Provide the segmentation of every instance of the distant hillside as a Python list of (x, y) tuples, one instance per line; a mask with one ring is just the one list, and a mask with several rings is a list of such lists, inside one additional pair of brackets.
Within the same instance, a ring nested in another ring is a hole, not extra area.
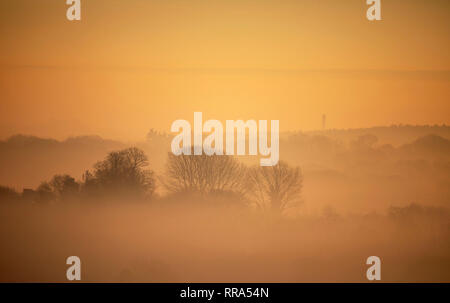
[(331, 129), (315, 131), (305, 132), (305, 134), (314, 135), (323, 135), (346, 143), (360, 136), (369, 134), (374, 135), (378, 138), (378, 143), (383, 144), (390, 144), (394, 146), (398, 146), (409, 143), (420, 137), (423, 137), (431, 134), (439, 136), (450, 140), (450, 126), (444, 125), (437, 125), (431, 126), (427, 125), (423, 126), (401, 125), (392, 125), (394, 126), (389, 126), (354, 129)]
[(52, 139), (45, 139), (32, 136), (16, 135), (4, 141), (0, 141), (0, 165), (2, 168), (0, 171), (0, 184), (12, 186), (17, 188), (26, 187), (34, 187), (44, 180), (48, 179), (55, 174), (60, 173), (68, 173), (76, 177), (80, 177), (84, 170), (91, 167), (95, 162), (103, 158), (109, 151), (122, 148), (126, 145), (117, 141), (107, 140), (103, 139), (97, 136), (86, 136), (69, 138), (63, 141), (59, 141)]
[[(332, 130), (283, 134), (280, 144), (280, 152), (281, 158), (295, 165), (301, 165), (303, 170), (333, 170), (346, 171), (352, 167), (358, 170), (364, 169), (373, 173), (387, 171), (383, 164), (386, 160), (397, 161), (410, 159), (441, 160), (447, 161), (450, 154), (450, 126), (394, 126), (363, 129), (341, 130)], [(36, 187), (40, 182), (50, 179), (53, 175), (67, 173), (79, 179), (86, 169), (91, 169), (94, 164), (105, 157), (108, 152), (128, 147), (132, 145), (142, 148), (149, 157), (150, 167), (158, 173), (163, 171), (170, 145), (170, 137), (165, 134), (153, 133), (146, 141), (131, 143), (107, 140), (97, 136), (90, 136), (72, 137), (62, 141), (31, 136), (17, 135), (0, 142), (0, 185), (12, 186), (19, 190), (23, 188)], [(386, 146), (387, 142), (394, 146)]]
[(423, 137), (422, 137), (409, 144), (402, 145), (399, 149), (404, 153), (408, 153), (412, 156), (423, 156), (421, 157), (430, 156), (434, 157), (439, 156), (446, 157), (450, 157), (450, 140), (447, 139), (440, 136), (434, 135), (428, 135)]

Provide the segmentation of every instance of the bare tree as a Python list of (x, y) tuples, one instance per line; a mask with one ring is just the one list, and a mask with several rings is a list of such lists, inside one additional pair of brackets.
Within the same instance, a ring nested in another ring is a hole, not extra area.
[(177, 156), (169, 152), (165, 176), (161, 180), (166, 189), (172, 193), (181, 192), (195, 192), (205, 194), (216, 192), (232, 192), (242, 194), (246, 191), (245, 181), (246, 169), (245, 165), (239, 162), (233, 157), (226, 155), (183, 155)]
[(300, 203), (302, 184), (302, 175), (299, 167), (290, 167), (287, 163), (280, 161), (277, 165), (273, 166), (254, 167), (249, 170), (248, 177), (248, 182), (250, 183), (252, 196), (253, 199), (258, 208), (265, 209), (269, 208), (276, 213), (281, 213), (288, 208), (296, 206)]

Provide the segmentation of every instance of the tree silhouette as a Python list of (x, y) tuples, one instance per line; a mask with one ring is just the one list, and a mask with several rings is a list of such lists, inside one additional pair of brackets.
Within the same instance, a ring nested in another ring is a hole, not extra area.
[(79, 185), (75, 180), (74, 178), (66, 174), (67, 175), (55, 175), (48, 184), (51, 186), (53, 192), (58, 198), (62, 200), (75, 197), (78, 193), (79, 189)]
[(249, 170), (248, 177), (248, 181), (252, 189), (251, 193), (257, 207), (263, 209), (269, 208), (274, 212), (280, 214), (288, 208), (299, 205), (302, 186), (302, 175), (299, 167), (291, 167), (286, 163), (281, 161), (275, 166), (254, 167)]
[(55, 195), (53, 190), (52, 187), (49, 182), (42, 182), (38, 187), (36, 190), (37, 193), (36, 202), (41, 203), (48, 203), (55, 199)]
[(234, 158), (227, 155), (213, 155), (209, 156), (205, 154), (199, 155), (181, 155), (177, 156), (169, 152), (167, 161), (165, 177), (161, 179), (163, 184), (169, 192), (175, 193), (184, 192), (193, 192), (203, 194), (233, 192), (239, 194), (243, 194), (246, 190), (245, 182), (246, 166), (239, 162)]
[(144, 152), (137, 148), (133, 147), (118, 151), (110, 152), (104, 160), (97, 162), (94, 166), (94, 173), (86, 172), (84, 176), (86, 182), (89, 186), (106, 194), (117, 194), (138, 195), (147, 194), (151, 195), (155, 189), (154, 172), (146, 168), (148, 165), (148, 159)]

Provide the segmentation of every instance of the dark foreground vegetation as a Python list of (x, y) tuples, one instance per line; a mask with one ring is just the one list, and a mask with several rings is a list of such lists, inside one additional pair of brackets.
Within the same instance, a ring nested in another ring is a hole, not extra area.
[[(297, 207), (300, 203), (300, 196), (302, 185), (302, 175), (299, 167), (290, 167), (286, 162), (279, 162), (276, 166), (268, 167), (255, 166), (249, 167), (230, 156), (203, 155), (199, 156), (187, 155), (175, 156), (169, 152), (165, 174), (158, 178), (168, 201), (176, 197), (194, 197), (198, 200), (218, 199), (231, 205), (247, 206), (264, 210), (270, 210), (279, 214), (290, 208)], [(81, 181), (77, 181), (69, 175), (56, 175), (48, 181), (43, 182), (35, 189), (26, 189), (20, 194), (8, 187), (0, 187), (0, 199), (7, 203), (32, 203), (43, 204), (66, 203), (92, 203), (121, 201), (142, 202), (153, 202), (159, 199), (154, 195), (157, 182), (154, 172), (148, 168), (149, 164), (148, 158), (142, 150), (135, 147), (116, 151), (110, 152), (105, 159), (96, 163), (91, 171), (86, 169)]]

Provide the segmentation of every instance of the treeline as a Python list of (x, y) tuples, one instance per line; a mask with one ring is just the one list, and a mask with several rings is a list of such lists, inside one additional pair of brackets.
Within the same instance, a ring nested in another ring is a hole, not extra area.
[[(44, 204), (77, 202), (84, 201), (91, 203), (98, 201), (151, 201), (164, 199), (171, 200), (188, 200), (192, 198), (199, 200), (244, 205), (281, 213), (289, 208), (298, 206), (301, 200), (302, 176), (300, 167), (292, 167), (283, 161), (272, 167), (247, 166), (231, 156), (184, 155), (176, 156), (169, 152), (164, 173), (158, 176), (150, 169), (149, 160), (145, 153), (140, 149), (134, 147), (111, 152), (102, 160), (97, 162), (91, 170), (86, 170), (80, 181), (67, 174), (56, 175), (48, 181), (42, 182), (36, 189), (24, 189), (21, 194), (11, 188), (0, 186), (0, 201), (11, 202), (22, 202)], [(154, 193), (158, 186), (162, 186), (163, 197), (159, 196)]]

